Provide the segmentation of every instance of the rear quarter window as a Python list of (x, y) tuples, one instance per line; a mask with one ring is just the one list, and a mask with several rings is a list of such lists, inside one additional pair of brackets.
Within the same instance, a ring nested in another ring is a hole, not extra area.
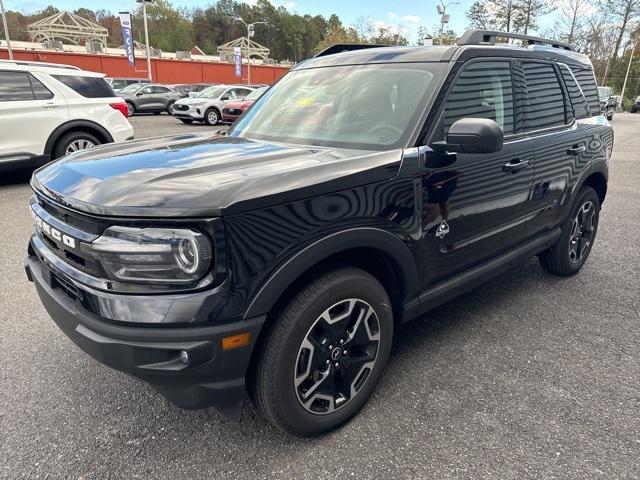
[(585, 118), (591, 116), (591, 115), (588, 103), (570, 70), (566, 65), (559, 65), (559, 67), (569, 95), (576, 119)]
[(115, 93), (109, 84), (103, 78), (97, 77), (89, 77), (69, 75), (51, 75), (56, 79), (82, 96), (88, 98), (98, 98), (115, 97)]
[(593, 71), (591, 68), (581, 68), (572, 66), (571, 69), (582, 90), (591, 111), (591, 115), (598, 115), (600, 111), (600, 106), (598, 92)]

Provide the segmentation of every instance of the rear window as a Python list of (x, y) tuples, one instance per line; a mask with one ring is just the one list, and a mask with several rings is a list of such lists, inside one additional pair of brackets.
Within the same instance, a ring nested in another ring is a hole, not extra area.
[(523, 69), (526, 81), (528, 97), (528, 119), (526, 130), (537, 130), (562, 125), (566, 123), (565, 108), (565, 102), (560, 83), (553, 65), (542, 63), (523, 63)]
[(18, 101), (43, 100), (53, 98), (53, 94), (40, 82), (30, 74), (26, 72), (4, 71), (0, 71), (0, 101)]
[(571, 69), (575, 77), (578, 82), (587, 101), (592, 115), (598, 115), (600, 111), (600, 106), (598, 92), (593, 70), (589, 68), (581, 68), (572, 66)]
[(586, 99), (583, 95), (581, 90), (570, 70), (566, 65), (558, 65), (562, 74), (573, 108), (576, 120), (577, 119), (585, 118), (591, 116), (588, 104)]
[(67, 75), (53, 75), (54, 78), (84, 97), (91, 98), (97, 98), (114, 97), (115, 94), (104, 78), (98, 77), (90, 77)]

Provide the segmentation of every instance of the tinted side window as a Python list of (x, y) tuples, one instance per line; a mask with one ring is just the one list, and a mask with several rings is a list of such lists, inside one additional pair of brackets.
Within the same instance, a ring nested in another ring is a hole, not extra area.
[(165, 87), (161, 86), (154, 86), (153, 88), (152, 86), (153, 92), (153, 93), (160, 94), (162, 94), (169, 93), (171, 90)]
[(580, 68), (572, 66), (571, 69), (575, 77), (578, 82), (587, 101), (592, 115), (598, 115), (600, 112), (599, 98), (593, 70), (589, 68)]
[(53, 98), (52, 92), (45, 87), (40, 81), (33, 76), (34, 75), (29, 74), (29, 77), (33, 91), (34, 96), (36, 100), (44, 100)]
[(559, 65), (573, 108), (576, 119), (584, 118), (590, 116), (590, 110), (587, 102), (580, 88), (570, 70), (566, 65)]
[(53, 77), (76, 92), (84, 97), (91, 98), (97, 98), (114, 97), (115, 95), (112, 89), (109, 85), (103, 78), (95, 77), (88, 77), (68, 75), (53, 75)]
[(527, 130), (536, 130), (565, 124), (565, 103), (563, 93), (556, 74), (555, 68), (550, 64), (536, 63), (523, 63), (523, 68), (527, 85), (528, 101), (528, 115)]
[(33, 100), (34, 98), (27, 72), (0, 71), (0, 101), (18, 101)]
[(461, 118), (484, 118), (493, 120), (501, 126), (505, 135), (514, 133), (514, 108), (512, 82), (509, 61), (482, 61), (468, 64), (457, 78), (447, 97), (443, 114), (440, 121), (442, 128), (439, 136), (443, 138), (453, 123)]

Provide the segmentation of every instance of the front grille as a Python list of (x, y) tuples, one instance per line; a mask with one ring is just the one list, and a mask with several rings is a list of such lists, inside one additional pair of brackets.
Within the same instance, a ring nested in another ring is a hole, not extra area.
[[(76, 239), (76, 247), (74, 248), (59, 240), (55, 240), (52, 236), (46, 234), (38, 227), (36, 230), (37, 235), (41, 240), (52, 252), (66, 263), (84, 272), (96, 277), (103, 278), (104, 272), (98, 263), (89, 255), (81, 250), (80, 245), (82, 237), (90, 241), (101, 233), (101, 227), (94, 222), (92, 223), (86, 218), (57, 206), (42, 197), (38, 196), (37, 205), (45, 212), (43, 215), (49, 214), (53, 218), (66, 225), (73, 227), (77, 233), (71, 236)], [(48, 220), (43, 218), (45, 222)]]
[(173, 109), (174, 107), (174, 111), (185, 111), (189, 110), (189, 106), (188, 105), (180, 104), (174, 104)]

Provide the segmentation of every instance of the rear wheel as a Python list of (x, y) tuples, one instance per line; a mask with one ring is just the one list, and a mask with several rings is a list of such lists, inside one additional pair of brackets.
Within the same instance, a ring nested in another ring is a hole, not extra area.
[(127, 106), (128, 113), (128, 117), (130, 117), (134, 115), (136, 110), (135, 111), (135, 106), (130, 102), (126, 102)]
[(599, 218), (600, 206), (599, 198), (594, 189), (585, 185), (579, 192), (572, 210), (562, 227), (562, 231), (560, 239), (554, 246), (539, 255), (540, 262), (544, 269), (555, 275), (564, 276), (569, 276), (578, 272), (586, 261), (593, 245), (596, 236)]
[(206, 124), (212, 126), (218, 124), (220, 120), (220, 118), (219, 114), (217, 110), (213, 108), (206, 110), (204, 117), (204, 120)]
[(168, 104), (166, 111), (169, 115), (173, 115), (174, 111), (174, 103), (172, 102)]
[(70, 132), (62, 136), (57, 142), (54, 149), (54, 158), (59, 158), (63, 156), (68, 155), (77, 151), (89, 149), (101, 144), (101, 142), (94, 135), (81, 131), (76, 132)]
[(282, 430), (301, 436), (317, 435), (342, 425), (358, 412), (372, 393), (388, 359), (393, 335), (393, 322), (389, 299), (385, 290), (375, 278), (360, 269), (345, 267), (322, 274), (295, 296), (276, 319), (259, 350), (250, 390), (259, 410), (272, 423)]

